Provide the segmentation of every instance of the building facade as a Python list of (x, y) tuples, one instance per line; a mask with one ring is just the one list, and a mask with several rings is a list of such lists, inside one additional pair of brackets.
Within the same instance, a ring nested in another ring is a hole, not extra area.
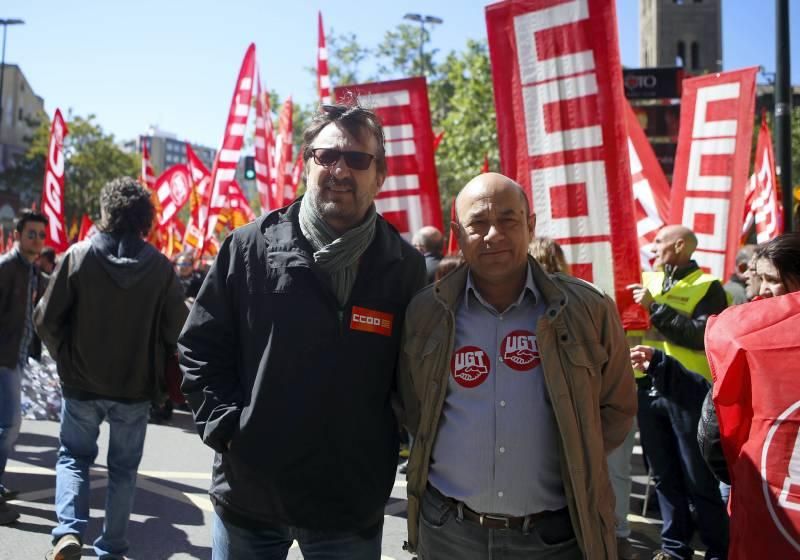
[[(155, 127), (150, 127), (146, 134), (141, 135), (135, 140), (131, 140), (123, 144), (123, 149), (130, 152), (142, 153), (142, 145), (146, 145), (156, 177), (167, 169), (175, 165), (187, 163), (186, 146), (186, 141), (178, 139), (175, 134), (163, 131)], [(210, 171), (213, 166), (216, 150), (202, 145), (191, 143), (192, 149)]]
[(2, 119), (0, 119), (0, 172), (13, 165), (15, 158), (19, 157), (26, 152), (31, 139), (40, 121), (47, 118), (44, 109), (44, 101), (42, 97), (36, 95), (19, 67), (13, 64), (5, 64), (4, 69), (2, 99)]
[(722, 49), (721, 0), (639, 0), (640, 56), (640, 67), (668, 67), (679, 66), (689, 73), (698, 74), (722, 71)]

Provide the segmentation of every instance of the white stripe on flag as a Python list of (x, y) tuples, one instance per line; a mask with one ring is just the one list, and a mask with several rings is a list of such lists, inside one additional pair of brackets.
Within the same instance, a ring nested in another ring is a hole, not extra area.
[(318, 50), (318, 58), (321, 60), (328, 60), (328, 56), (327, 49), (326, 47), (319, 47)]
[(328, 89), (330, 86), (330, 79), (329, 75), (325, 74), (320, 77), (320, 87), (323, 89)]
[(256, 136), (255, 141), (255, 147), (258, 149), (263, 149), (266, 147), (266, 143), (264, 138), (260, 136)]
[(243, 136), (245, 132), (246, 127), (246, 123), (234, 123), (236, 122), (230, 124), (229, 130), (229, 134), (233, 136)]
[(378, 94), (372, 94), (368, 96), (365, 105), (369, 107), (378, 108), (393, 106), (410, 105), (410, 95), (408, 90), (401, 90), (399, 91), (382, 93)]
[(238, 163), (240, 151), (238, 150), (222, 149), (219, 154), (219, 161), (222, 162)]
[(415, 174), (413, 175), (396, 175), (387, 177), (381, 190), (382, 192), (386, 192), (411, 189), (414, 190), (419, 190), (419, 176)]
[(228, 168), (218, 167), (217, 171), (217, 175), (216, 182), (219, 183), (222, 181), (230, 181), (235, 178), (236, 168)]
[(244, 77), (241, 81), (240, 88), (241, 91), (250, 91), (252, 88), (252, 78), (248, 77)]
[(261, 175), (266, 176), (267, 174), (267, 170), (268, 170), (267, 166), (255, 160), (254, 164), (254, 168), (257, 175)]
[(416, 153), (416, 149), (414, 140), (403, 140), (399, 141), (386, 142), (386, 157), (408, 155), (412, 155)]
[(396, 140), (413, 138), (413, 125), (409, 124), (400, 125), (384, 126), (384, 132), (385, 140), (388, 141)]

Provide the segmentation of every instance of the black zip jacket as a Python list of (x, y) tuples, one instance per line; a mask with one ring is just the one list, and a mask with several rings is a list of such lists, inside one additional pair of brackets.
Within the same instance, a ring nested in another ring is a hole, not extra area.
[[(24, 261), (16, 248), (11, 251), (0, 256), (0, 367), (7, 368), (14, 368), (18, 365), (26, 314), (27, 295), (29, 287), (30, 271), (29, 266)], [(34, 273), (38, 275), (38, 289), (34, 297), (34, 305), (44, 291), (45, 283), (42, 272), (36, 267)], [(36, 340), (31, 340), (30, 354), (39, 359), (41, 344)]]
[[(416, 291), (425, 285), (425, 261), (382, 217), (377, 219), (375, 238), (360, 260), (357, 278), (347, 305), (340, 307), (325, 274), (314, 264), (312, 248), (299, 230), (299, 201), (238, 229), (226, 239), (200, 291), (179, 340), (180, 360), (184, 376), (182, 388), (193, 410), (197, 429), (204, 442), (216, 450), (210, 494), (221, 518), (244, 527), (280, 524), (320, 530), (366, 530), (382, 524), (384, 507), (393, 486), (397, 461), (397, 425), (392, 406), (396, 363), (405, 308)], [(379, 329), (369, 325), (376, 317), (385, 322)]]

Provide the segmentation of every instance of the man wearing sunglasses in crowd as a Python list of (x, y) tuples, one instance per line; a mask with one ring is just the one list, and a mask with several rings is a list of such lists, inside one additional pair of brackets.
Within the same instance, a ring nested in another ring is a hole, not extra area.
[(14, 249), (0, 257), (0, 525), (14, 522), (20, 515), (5, 503), (15, 497), (18, 493), (3, 486), (2, 480), (8, 457), (18, 436), (21, 424), (21, 374), (33, 347), (31, 343), (35, 337), (32, 319), (32, 311), (44, 288), (42, 273), (34, 263), (44, 248), (48, 220), (43, 214), (29, 210), (22, 210), (16, 221), (14, 236), (17, 243)]
[(302, 198), (239, 229), (226, 239), (197, 297), (179, 341), (183, 386), (202, 440), (216, 451), (210, 494), (215, 507), (213, 527), (213, 558), (220, 560), (244, 558), (285, 559), (294, 539), (307, 559), (380, 559), (384, 508), (394, 483), (398, 452), (398, 429), (392, 407), (396, 363), (405, 308), (413, 294), (425, 284), (425, 260), (377, 212), (373, 202), (386, 177), (384, 134), (376, 115), (355, 103), (323, 106), (303, 133), (306, 193)]

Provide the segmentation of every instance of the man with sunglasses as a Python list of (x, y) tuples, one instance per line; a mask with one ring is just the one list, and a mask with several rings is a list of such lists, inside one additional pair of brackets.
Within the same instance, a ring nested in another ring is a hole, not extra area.
[(199, 293), (179, 341), (184, 390), (202, 440), (216, 451), (210, 495), (215, 506), (213, 557), (220, 560), (244, 558), (285, 559), (294, 539), (307, 560), (337, 558), (373, 560), (380, 559), (384, 508), (394, 483), (398, 452), (398, 429), (391, 403), (404, 309), (413, 294), (425, 284), (425, 260), (378, 214), (373, 201), (386, 177), (384, 134), (375, 114), (355, 104), (322, 106), (304, 133), (306, 195), (238, 230), (226, 239)]
[(18, 436), (21, 424), (21, 378), (23, 366), (27, 363), (35, 336), (32, 318), (32, 311), (43, 289), (44, 281), (40, 270), (34, 263), (44, 247), (48, 220), (43, 214), (29, 210), (22, 210), (16, 221), (14, 236), (17, 243), (15, 248), (0, 257), (0, 525), (11, 523), (20, 515), (6, 505), (6, 501), (15, 498), (17, 493), (6, 488), (1, 484), (8, 457)]

